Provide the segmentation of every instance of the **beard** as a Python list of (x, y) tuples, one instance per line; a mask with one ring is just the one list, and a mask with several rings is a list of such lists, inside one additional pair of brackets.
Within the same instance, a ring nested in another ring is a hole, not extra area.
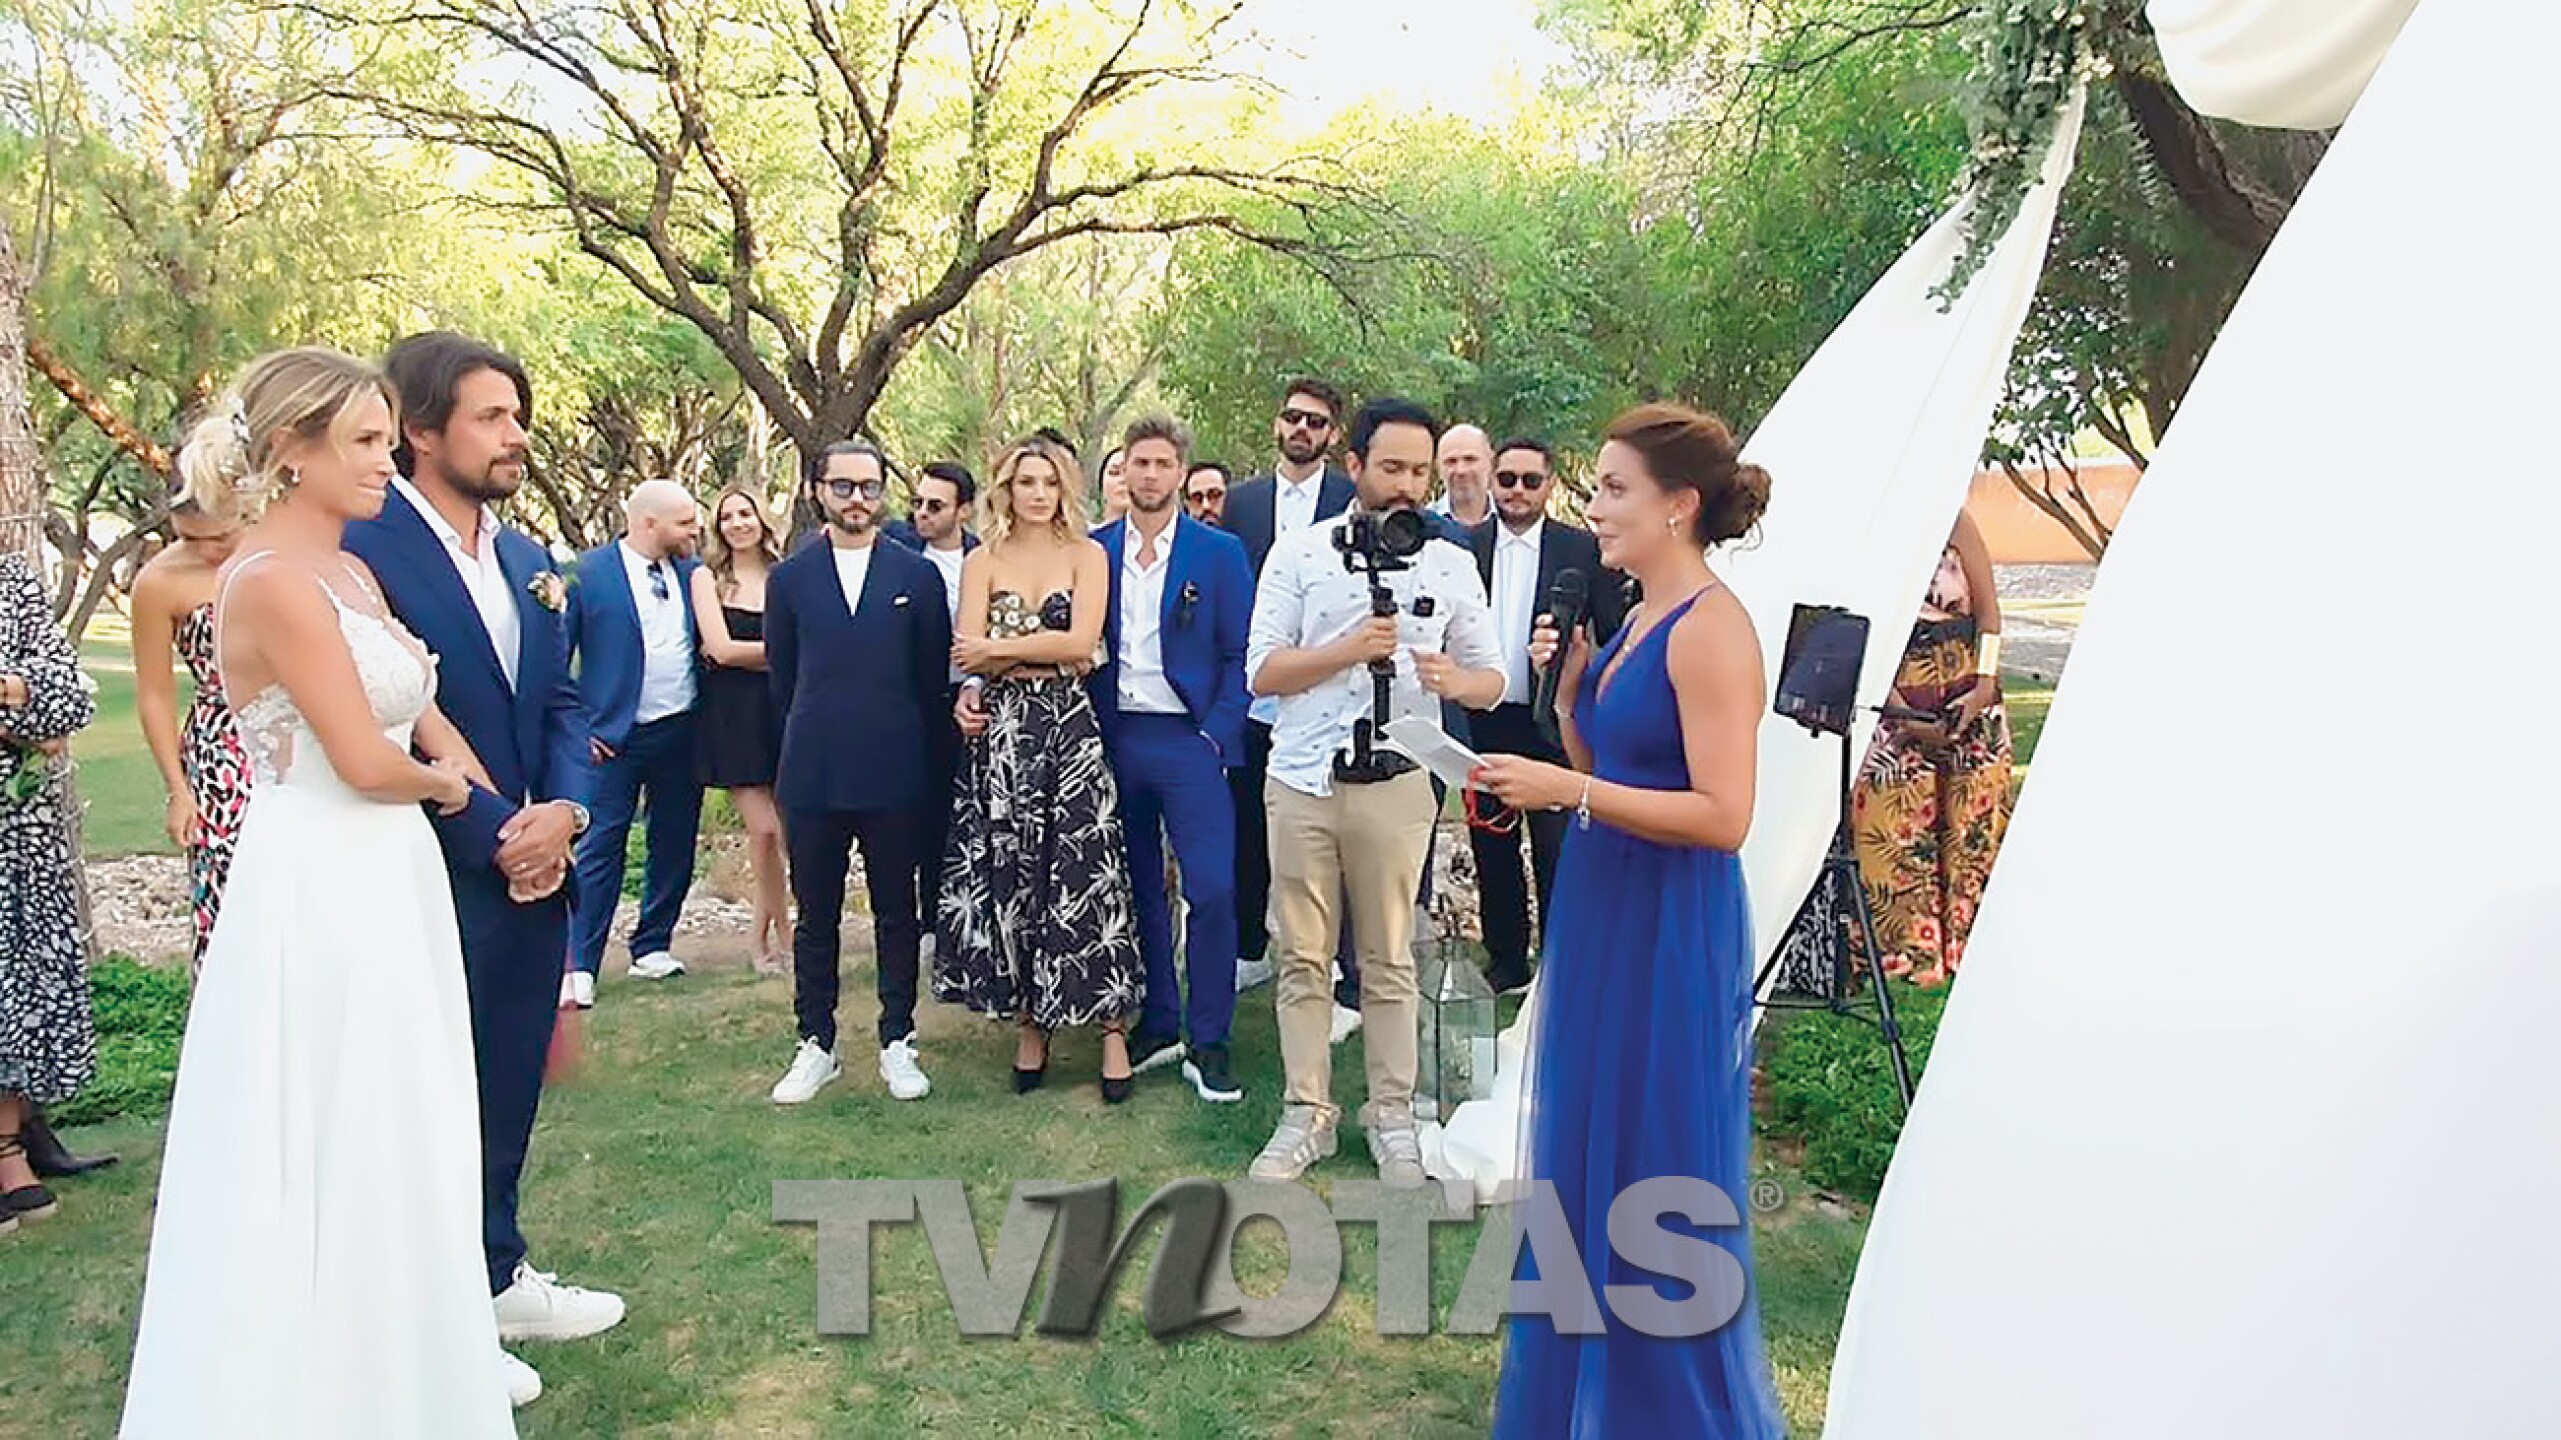
[[(477, 504), (494, 504), (512, 498), (521, 487), (527, 471), (527, 458), (522, 455), (498, 457), (482, 467), (477, 475), (458, 470), (439, 457), (438, 468), (441, 477), (454, 491)], [(500, 479), (498, 473), (501, 465), (511, 465), (513, 470), (510, 478)]]
[(1322, 444), (1302, 437), (1304, 432), (1294, 432), (1289, 436), (1282, 439), (1279, 447), (1283, 457), (1293, 465), (1306, 465), (1318, 459), (1324, 452)]

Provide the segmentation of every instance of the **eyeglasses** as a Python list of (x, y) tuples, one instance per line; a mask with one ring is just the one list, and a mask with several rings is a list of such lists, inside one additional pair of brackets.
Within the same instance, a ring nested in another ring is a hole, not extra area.
[(1278, 418), (1283, 425), (1298, 428), (1318, 430), (1330, 428), (1334, 419), (1326, 413), (1308, 411), (1292, 407), (1281, 411)]
[(878, 501), (884, 493), (884, 482), (879, 480), (858, 481), (840, 478), (832, 478), (823, 482), (826, 489), (839, 499), (850, 499), (859, 491), (866, 501)]
[(1536, 489), (1546, 484), (1549, 478), (1546, 474), (1534, 472), (1497, 471), (1494, 476), (1495, 483), (1501, 488), (1508, 489), (1517, 488)]

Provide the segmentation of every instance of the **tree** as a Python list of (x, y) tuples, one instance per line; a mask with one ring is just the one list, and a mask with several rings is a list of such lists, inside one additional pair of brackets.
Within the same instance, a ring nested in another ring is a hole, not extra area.
[(1222, 66), (1243, 0), (1202, 8), (1175, 0), (1090, 0), (1064, 7), (1031, 0), (761, 0), (741, 6), (707, 0), (633, 0), (602, 9), (543, 0), (384, 0), (378, 9), (303, 3), (355, 43), (387, 24), (425, 48), (409, 68), (380, 67), (350, 91), (415, 135), (488, 155), (525, 178), (533, 193), (490, 201), (565, 225), (580, 250), (650, 304), (696, 327), (766, 414), (803, 453), (865, 428), (900, 362), (1000, 268), (1059, 243), (1089, 236), (1217, 231), (1316, 260), (1330, 252), (1303, 224), (1247, 226), (1238, 213), (1249, 198), (1295, 204), (1339, 188), (1305, 162), (1240, 163), (1257, 148), (1235, 105), (1242, 87)]

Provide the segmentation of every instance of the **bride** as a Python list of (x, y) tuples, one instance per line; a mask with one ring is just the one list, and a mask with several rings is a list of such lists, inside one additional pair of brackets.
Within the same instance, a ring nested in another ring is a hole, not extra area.
[(500, 1349), (480, 1248), (481, 1184), (472, 1044), (457, 926), (443, 861), (421, 803), (456, 812), (483, 776), (459, 734), (434, 707), (434, 658), (389, 615), (368, 571), (339, 548), (344, 523), (379, 512), (393, 471), (394, 393), (373, 367), (327, 349), (295, 349), (260, 357), (192, 434), (180, 460), (189, 493), (210, 512), (254, 519), (219, 582), (215, 651), (255, 775), (224, 906), (209, 943), (185, 1034), (122, 1433), (126, 1436), (510, 1437), (512, 1362)]

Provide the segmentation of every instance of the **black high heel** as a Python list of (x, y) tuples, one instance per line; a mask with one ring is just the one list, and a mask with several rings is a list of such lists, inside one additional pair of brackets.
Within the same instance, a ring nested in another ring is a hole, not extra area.
[[(39, 1183), (0, 1193), (0, 1215), (22, 1220), (42, 1219), (51, 1215), (59, 1208), (56, 1199), (46, 1187)], [(19, 1134), (0, 1135), (0, 1160), (24, 1157), (26, 1153)]]
[[(1126, 1101), (1133, 1091), (1135, 1076), (1134, 1072), (1117, 1077), (1106, 1074), (1101, 1076), (1099, 1085), (1101, 1096), (1106, 1104), (1117, 1105)], [(1128, 1065), (1126, 1029), (1122, 1024), (1105, 1025), (1103, 1034), (1107, 1037), (1119, 1036), (1124, 1040), (1124, 1065)]]
[(1040, 1033), (1042, 1038), (1040, 1066), (1029, 1068), (1016, 1064), (1013, 1068), (1014, 1091), (1018, 1094), (1025, 1094), (1041, 1088), (1044, 1082), (1049, 1058), (1049, 1047), (1048, 1036), (1033, 1026), (1027, 1024), (1021, 1027), (1026, 1033)]

